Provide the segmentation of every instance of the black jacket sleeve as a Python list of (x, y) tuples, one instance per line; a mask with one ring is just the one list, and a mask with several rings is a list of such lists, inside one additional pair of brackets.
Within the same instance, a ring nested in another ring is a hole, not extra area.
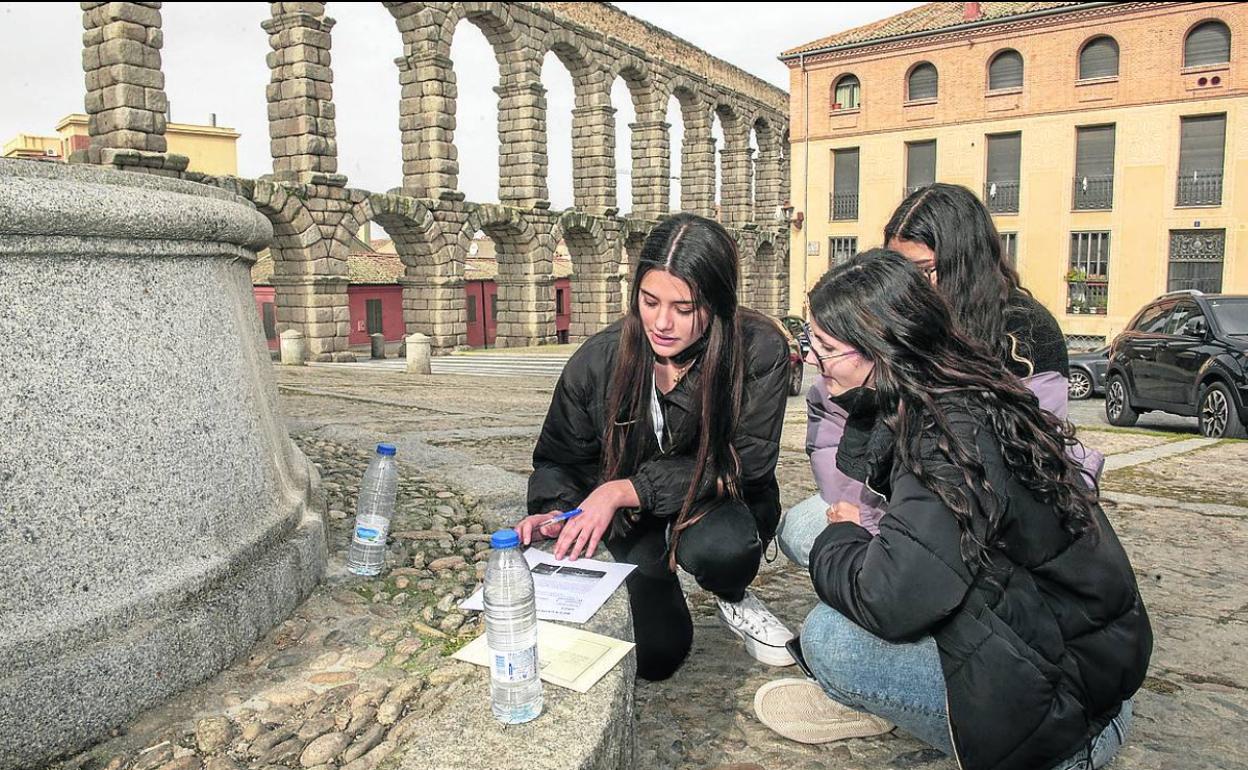
[[(741, 413), (733, 440), (741, 465), (740, 482), (745, 486), (763, 482), (774, 475), (779, 452), (779, 443), (787, 400), (789, 369), (788, 348), (780, 330), (760, 323), (760, 328), (755, 328), (746, 350), (747, 361)], [(638, 495), (641, 511), (657, 517), (670, 517), (679, 514), (696, 466), (695, 458), (687, 455), (662, 455), (641, 464), (631, 479)], [(696, 499), (704, 499), (715, 494), (715, 469), (707, 468)]]
[[(832, 524), (816, 539), (810, 557), (810, 572), (817, 594), (826, 603), (878, 637), (891, 641), (910, 641), (923, 636), (960, 607), (972, 583), (975, 573), (963, 563), (960, 546), (961, 531), (953, 514), (935, 493), (923, 486), (914, 474), (903, 471), (894, 473), (892, 494), (888, 502), (888, 514), (881, 520), (879, 534), (873, 538), (863, 527), (850, 523)], [(936, 456), (934, 447), (923, 453), (933, 464), (932, 473), (953, 473), (952, 467)]]
[(598, 477), (601, 458), (601, 436), (592, 416), (595, 373), (590, 365), (593, 359), (587, 342), (564, 368), (557, 385), (533, 454), (533, 471), (529, 479), (527, 503), (528, 514), (546, 513), (553, 510), (565, 511), (574, 508), (592, 491)]

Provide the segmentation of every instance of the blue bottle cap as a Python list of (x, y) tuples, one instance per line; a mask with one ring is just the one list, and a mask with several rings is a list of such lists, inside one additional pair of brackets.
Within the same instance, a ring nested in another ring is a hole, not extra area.
[(491, 535), (491, 546), (496, 549), (509, 548), (520, 546), (520, 534), (513, 529), (503, 529), (497, 531)]
[(395, 445), (384, 443), (379, 443), (376, 448), (377, 453), (384, 456), (394, 456), (397, 452)]

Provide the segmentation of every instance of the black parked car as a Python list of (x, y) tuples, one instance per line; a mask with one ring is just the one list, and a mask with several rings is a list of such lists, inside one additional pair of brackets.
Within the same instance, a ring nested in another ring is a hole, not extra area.
[(1201, 434), (1210, 438), (1245, 437), (1248, 420), (1248, 295), (1202, 294), (1193, 290), (1169, 293), (1146, 305), (1113, 342), (1109, 353), (1105, 406), (1107, 419), (1112, 425), (1127, 426), (1135, 424), (1140, 413), (1154, 410), (1198, 417)]
[(1068, 397), (1072, 400), (1082, 400), (1104, 392), (1104, 384), (1108, 361), (1107, 356), (1110, 346), (1104, 346), (1097, 350), (1071, 355), (1069, 361)]

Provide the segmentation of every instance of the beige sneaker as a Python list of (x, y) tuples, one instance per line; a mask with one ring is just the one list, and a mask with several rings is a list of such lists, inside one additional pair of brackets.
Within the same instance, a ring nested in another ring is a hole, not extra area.
[(769, 682), (758, 690), (754, 699), (754, 711), (760, 722), (780, 735), (794, 741), (807, 744), (821, 744), (840, 740), (878, 735), (891, 731), (895, 725), (879, 717), (855, 711), (830, 699), (818, 684), (810, 680), (789, 678)]

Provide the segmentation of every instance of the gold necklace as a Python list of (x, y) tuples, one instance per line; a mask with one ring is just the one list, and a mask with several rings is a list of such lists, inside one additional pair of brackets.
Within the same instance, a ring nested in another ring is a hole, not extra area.
[(682, 368), (678, 369), (677, 373), (673, 376), (673, 388), (677, 386), (692, 367), (696, 360), (696, 359), (692, 360)]

